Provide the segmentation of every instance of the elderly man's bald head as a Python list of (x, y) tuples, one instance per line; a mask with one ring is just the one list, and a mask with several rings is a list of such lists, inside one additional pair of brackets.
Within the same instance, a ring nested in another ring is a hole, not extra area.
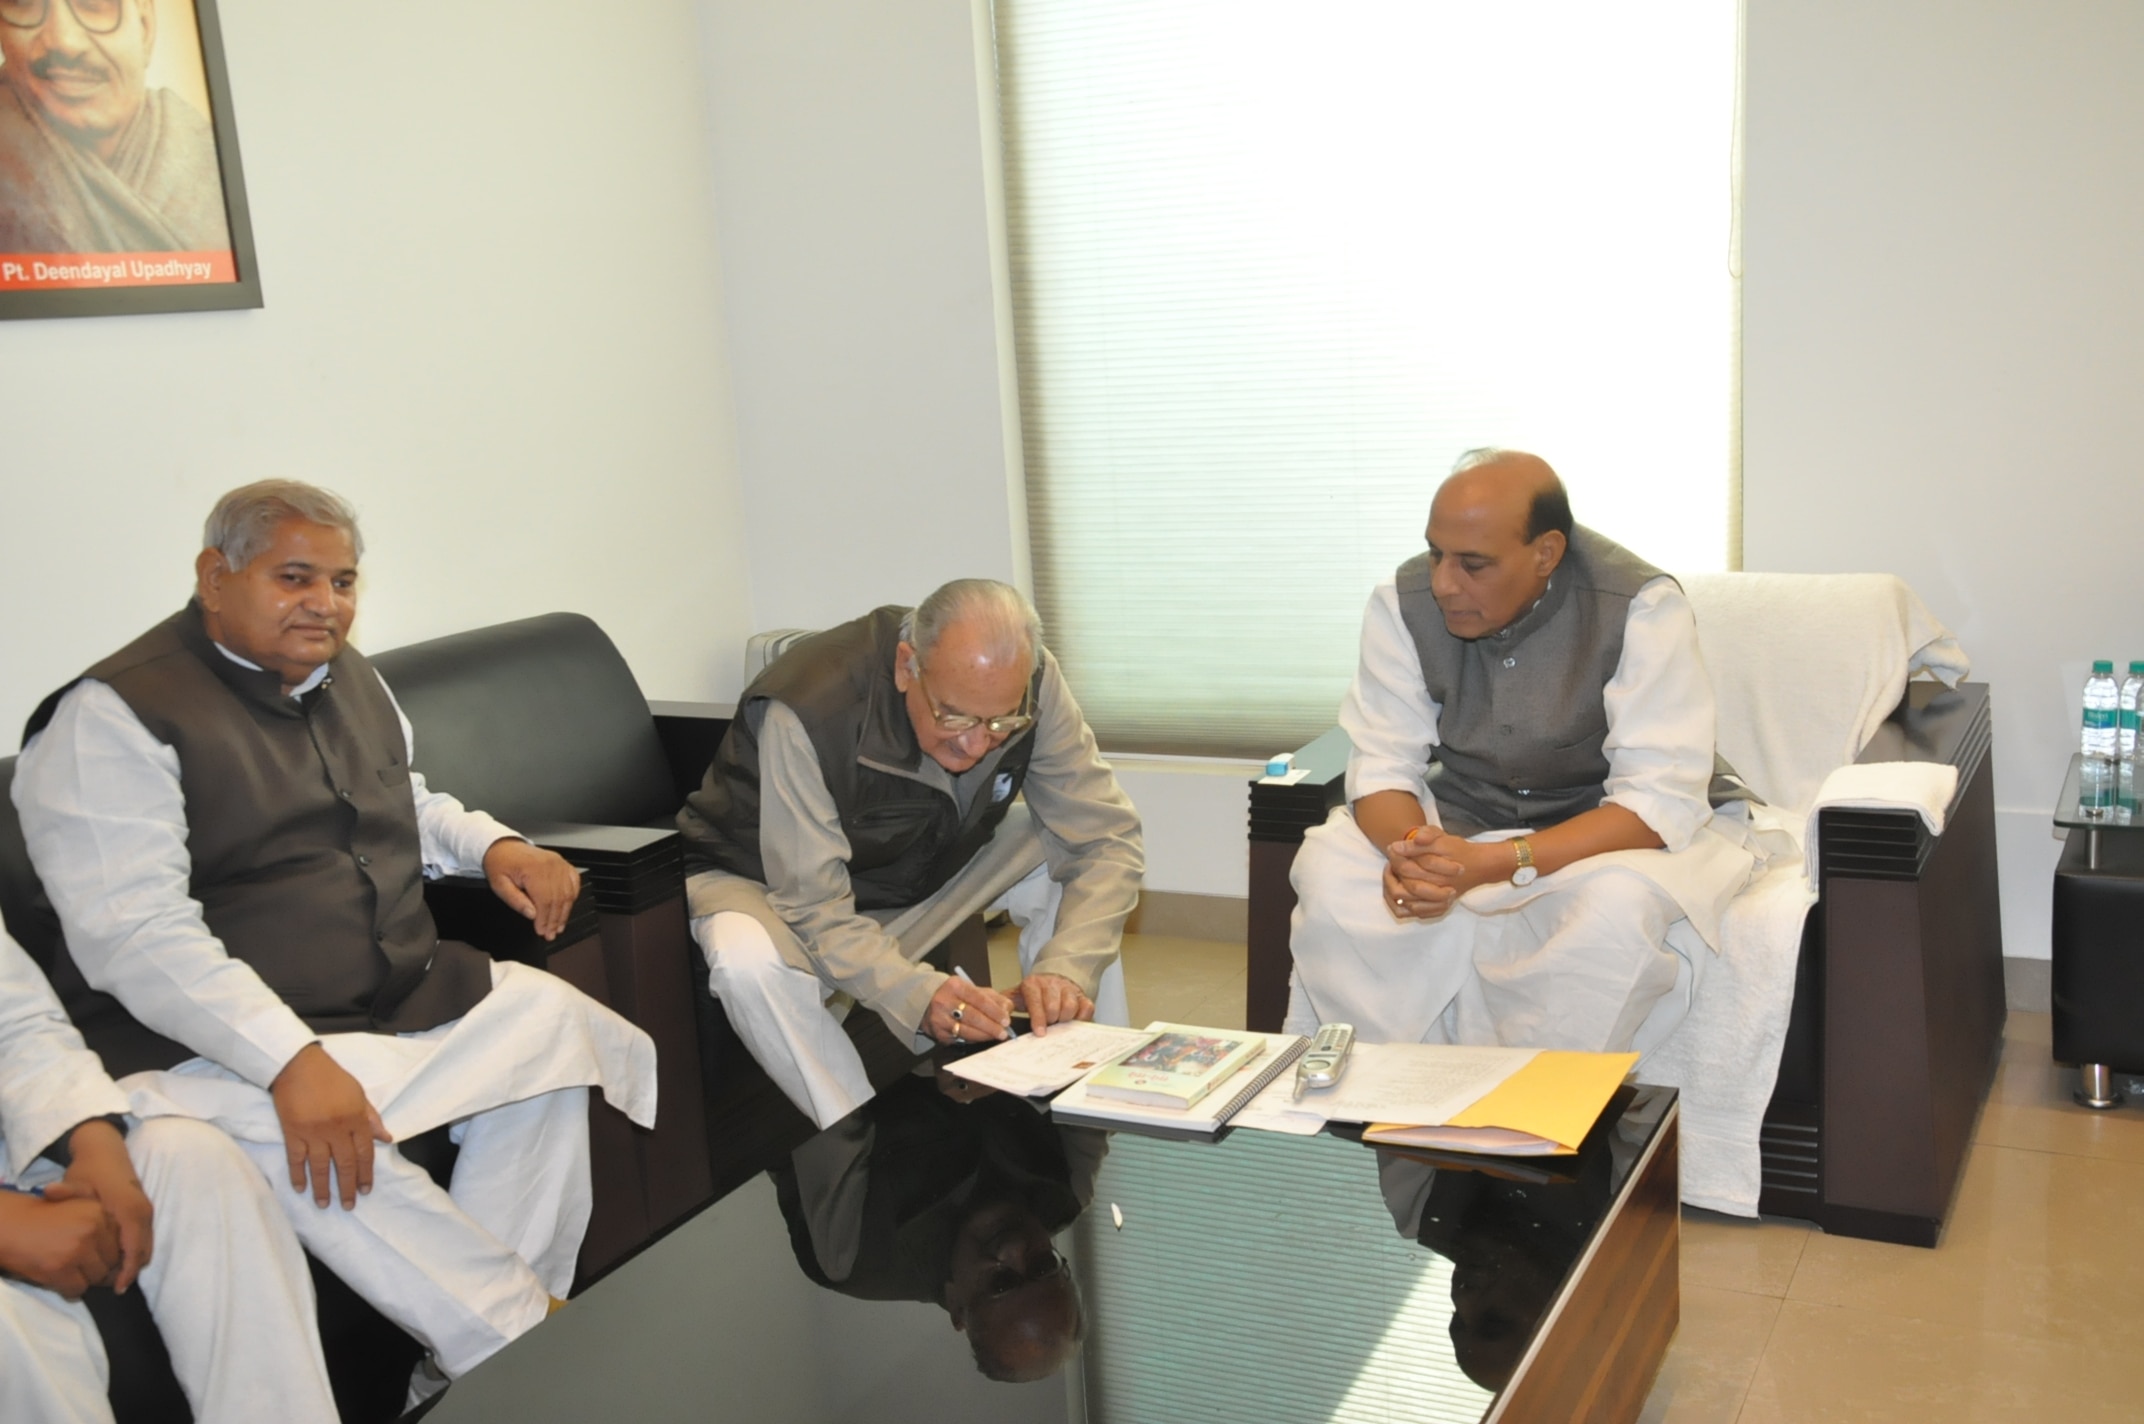
[(1526, 511), (1523, 538), (1529, 543), (1551, 529), (1561, 533), (1568, 539), (1574, 524), (1567, 493), (1558, 475), (1546, 461), (1531, 453), (1485, 446), (1462, 454), (1454, 464), (1446, 488), (1459, 477), (1479, 470), (1485, 491), (1524, 498)]
[(1432, 565), (1432, 591), (1452, 635), (1471, 639), (1493, 634), (1523, 615), (1543, 594), (1568, 545), (1572, 524), (1568, 497), (1554, 470), (1538, 456), (1518, 451), (1483, 449), (1464, 454), (1435, 496), (1426, 533)]

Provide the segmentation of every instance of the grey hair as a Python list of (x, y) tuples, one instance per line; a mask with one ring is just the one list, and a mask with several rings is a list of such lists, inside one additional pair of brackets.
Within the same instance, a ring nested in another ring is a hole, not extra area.
[(363, 541), (354, 508), (338, 494), (298, 481), (270, 478), (231, 490), (219, 499), (205, 522), (202, 548), (219, 550), (231, 571), (242, 569), (268, 547), (279, 524), (294, 517), (340, 530), (349, 536), (354, 554), (362, 559)]
[(992, 579), (971, 578), (955, 580), (939, 587), (903, 617), (900, 637), (915, 649), (919, 659), (926, 662), (945, 630), (954, 623), (975, 621), (989, 640), (989, 652), (1001, 658), (1023, 657), (1032, 670), (1042, 647), (1042, 624), (1038, 613), (1020, 589)]
[(1484, 446), (1465, 451), (1454, 462), (1449, 474), (1454, 475), (1495, 462), (1514, 452), (1502, 447)]

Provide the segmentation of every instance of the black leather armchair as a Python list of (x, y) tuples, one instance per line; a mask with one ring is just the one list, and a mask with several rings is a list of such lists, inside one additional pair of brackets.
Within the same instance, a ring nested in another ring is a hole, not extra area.
[[(653, 713), (616, 648), (591, 620), (558, 613), (413, 645), (376, 658), (416, 730), (418, 765), (432, 784), (494, 814), (582, 867), (585, 889), (564, 933), (547, 945), (476, 878), (432, 882), (426, 895), (443, 935), (556, 973), (638, 1023), (657, 1041), (660, 1080), (658, 1128), (645, 1134), (600, 1102), (592, 1114), (596, 1207), (580, 1263), (585, 1282), (712, 1197), (689, 940), (684, 923), (681, 863), (672, 818), (687, 786), (697, 784), (727, 717)], [(316, 1264), (323, 1341), (345, 1419), (392, 1419), (419, 1347)], [(189, 1414), (142, 1298), (92, 1291), (91, 1305), (113, 1358), (112, 1399), (121, 1421), (186, 1420)], [(8, 792), (15, 760), (0, 760), (0, 909), (10, 932), (49, 971), (64, 941), (27, 854)], [(445, 1182), (454, 1154), (442, 1131), (402, 1146)]]
[[(392, 1420), (400, 1411), (409, 1374), (421, 1353), (420, 1345), (368, 1305), (322, 1265), (308, 1257), (317, 1291), (319, 1332), (341, 1415), (351, 1422)], [(184, 1424), (192, 1417), (144, 1298), (138, 1291), (119, 1297), (107, 1289), (94, 1289), (84, 1298), (102, 1336), (111, 1365), (108, 1395), (119, 1424)], [(50, 976), (65, 943), (59, 922), (30, 861), (10, 793), (17, 760), (0, 758), (0, 913), (8, 932)], [(400, 1144), (403, 1153), (446, 1184), (454, 1151), (443, 1128)], [(503, 957), (532, 958), (539, 943), (523, 922), (510, 913), (506, 936), (486, 932), (460, 936)], [(568, 954), (593, 933), (593, 907), (585, 895), (555, 945)], [(486, 886), (479, 891), (496, 905)]]

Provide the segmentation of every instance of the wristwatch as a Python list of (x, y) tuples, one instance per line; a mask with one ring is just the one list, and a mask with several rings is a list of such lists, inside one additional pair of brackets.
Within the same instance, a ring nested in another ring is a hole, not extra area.
[(1516, 853), (1517, 865), (1510, 878), (1510, 884), (1521, 887), (1529, 885), (1538, 877), (1531, 846), (1524, 837), (1513, 839), (1510, 843)]

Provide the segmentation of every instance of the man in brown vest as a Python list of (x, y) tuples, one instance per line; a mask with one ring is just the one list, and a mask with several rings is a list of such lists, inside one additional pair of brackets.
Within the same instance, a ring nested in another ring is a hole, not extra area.
[[(230, 492), (210, 514), (189, 605), (48, 698), (32, 717), (12, 790), (31, 855), (65, 931), (68, 951), (53, 971), (62, 999), (143, 1117), (174, 1115), (215, 1121), (268, 1173), (302, 1242), (357, 1291), (427, 1344), (444, 1376), (458, 1375), (537, 1322), (568, 1288), (589, 1210), (586, 1092), (593, 1084), (643, 1126), (653, 1121), (653, 1047), (644, 1034), (554, 977), (439, 939), (422, 897), (425, 873), (479, 872), (547, 938), (560, 930), (579, 887), (573, 867), (425, 784), (411, 768), (410, 730), (376, 671), (346, 640), (355, 612), (360, 536), (347, 504), (297, 481), (269, 481)], [(449, 1193), (396, 1151), (394, 1141), (448, 1123), (461, 1149)]]
[(1604, 1051), (1650, 1046), (1678, 1020), (1716, 942), (1719, 915), (1754, 867), (1734, 814), (1714, 816), (1714, 704), (1688, 602), (1672, 578), (1572, 519), (1563, 485), (1544, 460), (1517, 451), (1470, 451), (1434, 496), (1427, 547), (1374, 593), (1365, 618), (1360, 669), (1339, 716), (1352, 741), (1346, 804), (1307, 836), (1291, 877), (1297, 892), (1289, 1028), (1348, 1021), (1369, 1041), (1482, 1043)]
[[(823, 1127), (849, 1114), (872, 1096), (862, 1064), (836, 1016), (854, 1003), (874, 1010), (903, 1039), (970, 1042), (1005, 1037), (1016, 1002), (1038, 1027), (1079, 1017), (1128, 1022), (1117, 959), (1123, 922), (1135, 904), (1144, 861), (1138, 817), (1108, 768), (1022, 593), (998, 581), (965, 578), (943, 586), (912, 610), (889, 606), (801, 641), (752, 682), (701, 787), (681, 811), (693, 932), (709, 962), (711, 987), (740, 1036), (784, 1093)], [(1009, 997), (918, 962), (966, 917), (994, 906), (1021, 924), (1022, 980)]]

